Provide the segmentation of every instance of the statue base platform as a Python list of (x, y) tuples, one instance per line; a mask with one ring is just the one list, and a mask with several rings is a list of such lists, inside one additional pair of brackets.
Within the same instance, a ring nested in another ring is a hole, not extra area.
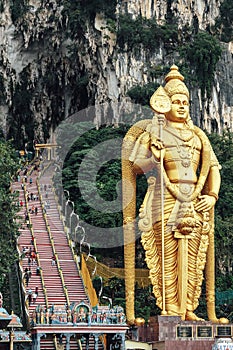
[(138, 328), (137, 337), (139, 342), (140, 341), (152, 343), (152, 349), (163, 350), (211, 350), (213, 345), (218, 338), (232, 338), (233, 324), (222, 325), (213, 323), (209, 321), (182, 321), (179, 316), (157, 316), (150, 319), (147, 325), (142, 326)]

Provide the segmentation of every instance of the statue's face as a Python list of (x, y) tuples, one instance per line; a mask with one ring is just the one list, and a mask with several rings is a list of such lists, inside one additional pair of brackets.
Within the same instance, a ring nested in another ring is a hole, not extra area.
[(174, 94), (171, 98), (171, 109), (166, 115), (167, 120), (174, 122), (178, 122), (182, 123), (186, 121), (188, 119), (189, 115), (189, 101), (186, 95), (182, 94)]

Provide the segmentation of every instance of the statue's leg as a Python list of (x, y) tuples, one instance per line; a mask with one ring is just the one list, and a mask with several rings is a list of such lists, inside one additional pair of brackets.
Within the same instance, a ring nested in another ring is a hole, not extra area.
[(178, 315), (182, 316), (179, 303), (178, 296), (177, 256), (178, 254), (178, 240), (174, 238), (174, 234), (171, 226), (167, 226), (167, 222), (175, 205), (175, 198), (167, 191), (165, 191), (164, 206), (164, 280), (162, 277), (162, 237), (161, 208), (160, 193), (155, 191), (152, 209), (152, 215), (154, 224), (152, 230), (147, 232), (143, 232), (142, 237), (142, 243), (146, 252), (146, 259), (147, 265), (150, 271), (150, 277), (153, 288), (153, 292), (156, 298), (156, 302), (159, 308), (163, 310), (163, 301), (162, 297), (163, 293), (163, 279), (165, 283), (165, 309), (169, 315)]
[(200, 215), (196, 215), (197, 223), (194, 232), (194, 238), (189, 240), (188, 251), (188, 279), (187, 302), (187, 306), (186, 319), (191, 320), (201, 320), (194, 313), (194, 311), (197, 307), (199, 303), (199, 299), (201, 294), (202, 289), (203, 273), (205, 267), (206, 261), (206, 255), (208, 247), (208, 235), (204, 235), (202, 231), (202, 224)]
[[(166, 226), (167, 221), (171, 211), (166, 201), (166, 206), (164, 226), (165, 226), (164, 234), (164, 271), (165, 293), (165, 305), (168, 315), (180, 315), (180, 309), (178, 299), (178, 287), (177, 264), (178, 244), (178, 240), (174, 238), (174, 233), (172, 232), (170, 227)], [(162, 296), (162, 250), (161, 227), (161, 222), (157, 222), (154, 226), (155, 238), (155, 243), (156, 245), (160, 263), (159, 270), (160, 271), (159, 278), (159, 286)], [(174, 202), (173, 202), (171, 206), (173, 208)], [(158, 306), (161, 308), (161, 305)]]
[(164, 264), (165, 280), (165, 289), (166, 311), (171, 315), (179, 315), (180, 311), (178, 299), (178, 286), (177, 265), (178, 245), (178, 241), (174, 238), (174, 234), (169, 230), (165, 230), (165, 244), (164, 242), (165, 250)]

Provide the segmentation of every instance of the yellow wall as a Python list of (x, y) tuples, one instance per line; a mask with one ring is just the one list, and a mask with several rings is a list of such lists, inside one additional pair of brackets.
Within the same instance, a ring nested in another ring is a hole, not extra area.
[(135, 349), (140, 350), (138, 349), (143, 350), (150, 350), (152, 349), (152, 345), (142, 342), (138, 342), (130, 340), (126, 340), (125, 343), (125, 349), (128, 350)]

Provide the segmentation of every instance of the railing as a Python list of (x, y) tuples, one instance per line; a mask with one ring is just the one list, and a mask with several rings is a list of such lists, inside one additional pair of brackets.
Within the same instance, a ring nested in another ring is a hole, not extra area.
[(78, 339), (77, 342), (79, 349), (80, 350), (84, 349), (82, 348), (82, 344), (81, 339)]
[[(24, 277), (25, 275), (22, 264), (22, 254), (19, 248), (19, 244), (17, 244), (17, 248), (20, 259), (19, 260), (19, 267), (21, 274), (21, 284), (22, 292), (24, 296), (25, 311), (27, 318), (27, 326), (29, 327), (30, 320), (29, 307), (28, 301), (27, 298), (28, 297), (26, 288), (25, 283)], [(22, 181), (24, 193), (24, 197), (26, 205), (26, 209), (28, 213), (28, 204), (26, 196), (26, 188), (24, 178)], [(18, 236), (18, 238), (17, 241), (19, 238)]]
[[(92, 306), (94, 306), (98, 305), (98, 300), (95, 289), (94, 289), (87, 266), (85, 260), (83, 261), (81, 265), (81, 270), (80, 268), (78, 259), (77, 254), (75, 254), (68, 230), (66, 225), (64, 221), (64, 218), (61, 212), (61, 207), (60, 207), (58, 199), (53, 186), (52, 185), (52, 189), (55, 199), (57, 203), (57, 208), (59, 212), (60, 217), (63, 224), (64, 232), (65, 233), (75, 262), (79, 273), (83, 282), (84, 288), (87, 296)], [(51, 235), (50, 228), (47, 221), (46, 213), (43, 210), (43, 214), (45, 219), (47, 229), (50, 235), (50, 240), (52, 244), (54, 255), (56, 256), (58, 269), (60, 274), (63, 285), (64, 292), (67, 300), (67, 304), (69, 307), (70, 303), (66, 286), (65, 286), (63, 274), (58, 260), (52, 236)], [(39, 197), (42, 204), (43, 202), (42, 196), (40, 190), (39, 182), (37, 179), (37, 184), (39, 195)], [(50, 165), (50, 164), (45, 168), (44, 168), (42, 173), (40, 174), (39, 178)]]
[[(21, 281), (21, 287), (24, 298), (24, 303), (26, 307), (24, 309), (26, 314), (27, 320), (26, 320), (28, 328), (29, 328), (30, 324), (30, 316), (29, 312), (27, 296), (27, 292), (25, 287), (24, 276), (24, 271), (22, 265), (22, 261), (20, 258), (19, 263), (19, 265)], [(18, 246), (17, 249), (20, 257), (21, 252), (20, 251)]]
[[(55, 255), (58, 270), (60, 278), (61, 278), (62, 285), (68, 307), (70, 306), (70, 302), (66, 285), (65, 284), (63, 273), (60, 264), (56, 251), (54, 243), (54, 239), (52, 236), (50, 226), (48, 222), (47, 216), (45, 211), (44, 210), (42, 210), (47, 232), (48, 232), (49, 237), (53, 252), (54, 257)], [(42, 209), (44, 209), (43, 201), (43, 197), (40, 190), (40, 185), (38, 180), (38, 178), (36, 182), (37, 186), (39, 195), (39, 198), (41, 203)], [(48, 166), (44, 168), (42, 173), (51, 165), (49, 164)], [(39, 178), (41, 175), (40, 173), (40, 175)]]
[(56, 350), (58, 349), (58, 345), (56, 333), (53, 338), (53, 341), (55, 349)]
[(47, 231), (49, 235), (49, 237), (53, 252), (53, 254), (56, 258), (57, 267), (59, 274), (59, 275), (61, 279), (63, 289), (66, 299), (66, 300), (68, 307), (70, 306), (70, 302), (67, 290), (67, 287), (66, 287), (64, 278), (62, 270), (56, 250), (54, 243), (54, 240), (52, 236), (50, 228), (47, 217), (46, 213), (43, 214), (46, 226)]
[(39, 253), (37, 247), (36, 239), (34, 234), (33, 225), (32, 226), (31, 216), (28, 207), (28, 202), (26, 194), (26, 187), (25, 189), (25, 196), (26, 208), (29, 219), (29, 226), (31, 234), (31, 235), (33, 238), (34, 249), (35, 249), (37, 263), (40, 268), (40, 274), (42, 286), (43, 291), (45, 299), (46, 308), (48, 308), (49, 304), (48, 305), (47, 291), (45, 285), (43, 274), (43, 271), (41, 267)]
[[(39, 255), (36, 242), (36, 238), (34, 237), (34, 244), (37, 260), (38, 265), (40, 268), (40, 274), (42, 286), (45, 299), (46, 308), (48, 309), (49, 305), (48, 301), (47, 292), (44, 280), (43, 271), (43, 269), (41, 267)], [(34, 234), (32, 235), (34, 236)]]
[(66, 226), (63, 215), (61, 211), (61, 206), (60, 206), (58, 198), (53, 186), (52, 187), (52, 188), (59, 213), (60, 218), (63, 223), (64, 231), (66, 235), (72, 254), (74, 260), (83, 283), (84, 288), (87, 296), (92, 306), (94, 306), (98, 305), (98, 300), (95, 289), (94, 289), (90, 276), (89, 272), (87, 268), (85, 258), (81, 265), (82, 266), (80, 269), (80, 262), (78, 257), (74, 250), (73, 243), (73, 242), (70, 237), (67, 226)]
[[(31, 235), (34, 239), (34, 247), (38, 266), (40, 266), (40, 263), (39, 256), (37, 248), (36, 241), (34, 234), (31, 218), (28, 206), (28, 202), (26, 192), (26, 184), (24, 178), (22, 182), (23, 183), (24, 195), (26, 210), (29, 220), (29, 227)], [(22, 261), (20, 258), (19, 268), (20, 266), (21, 276), (21, 285), (25, 300), (25, 306), (26, 306), (25, 310), (27, 318), (27, 323), (29, 324), (30, 319), (29, 306), (28, 297), (24, 279), (24, 273), (22, 265)], [(47, 294), (44, 282), (43, 273), (42, 269), (40, 269), (40, 273), (41, 281), (42, 286), (45, 300), (46, 307), (48, 307), (48, 303)], [(27, 172), (27, 176), (31, 174), (33, 167)], [(18, 251), (20, 256), (21, 254), (19, 247), (17, 247)]]
[[(94, 288), (91, 281), (90, 276), (88, 281), (88, 277), (84, 278), (83, 272), (80, 267), (80, 262), (78, 257), (74, 250), (73, 246), (73, 242), (70, 238), (70, 236), (66, 225), (64, 219), (59, 202), (57, 195), (53, 186), (52, 185), (52, 190), (57, 204), (57, 208), (59, 213), (60, 218), (63, 224), (64, 232), (66, 235), (72, 254), (74, 261), (76, 264), (77, 269), (83, 283), (83, 286), (85, 290), (87, 297), (91, 303), (91, 305), (96, 306), (98, 303), (98, 299)], [(89, 272), (87, 270), (87, 272), (89, 276)]]

